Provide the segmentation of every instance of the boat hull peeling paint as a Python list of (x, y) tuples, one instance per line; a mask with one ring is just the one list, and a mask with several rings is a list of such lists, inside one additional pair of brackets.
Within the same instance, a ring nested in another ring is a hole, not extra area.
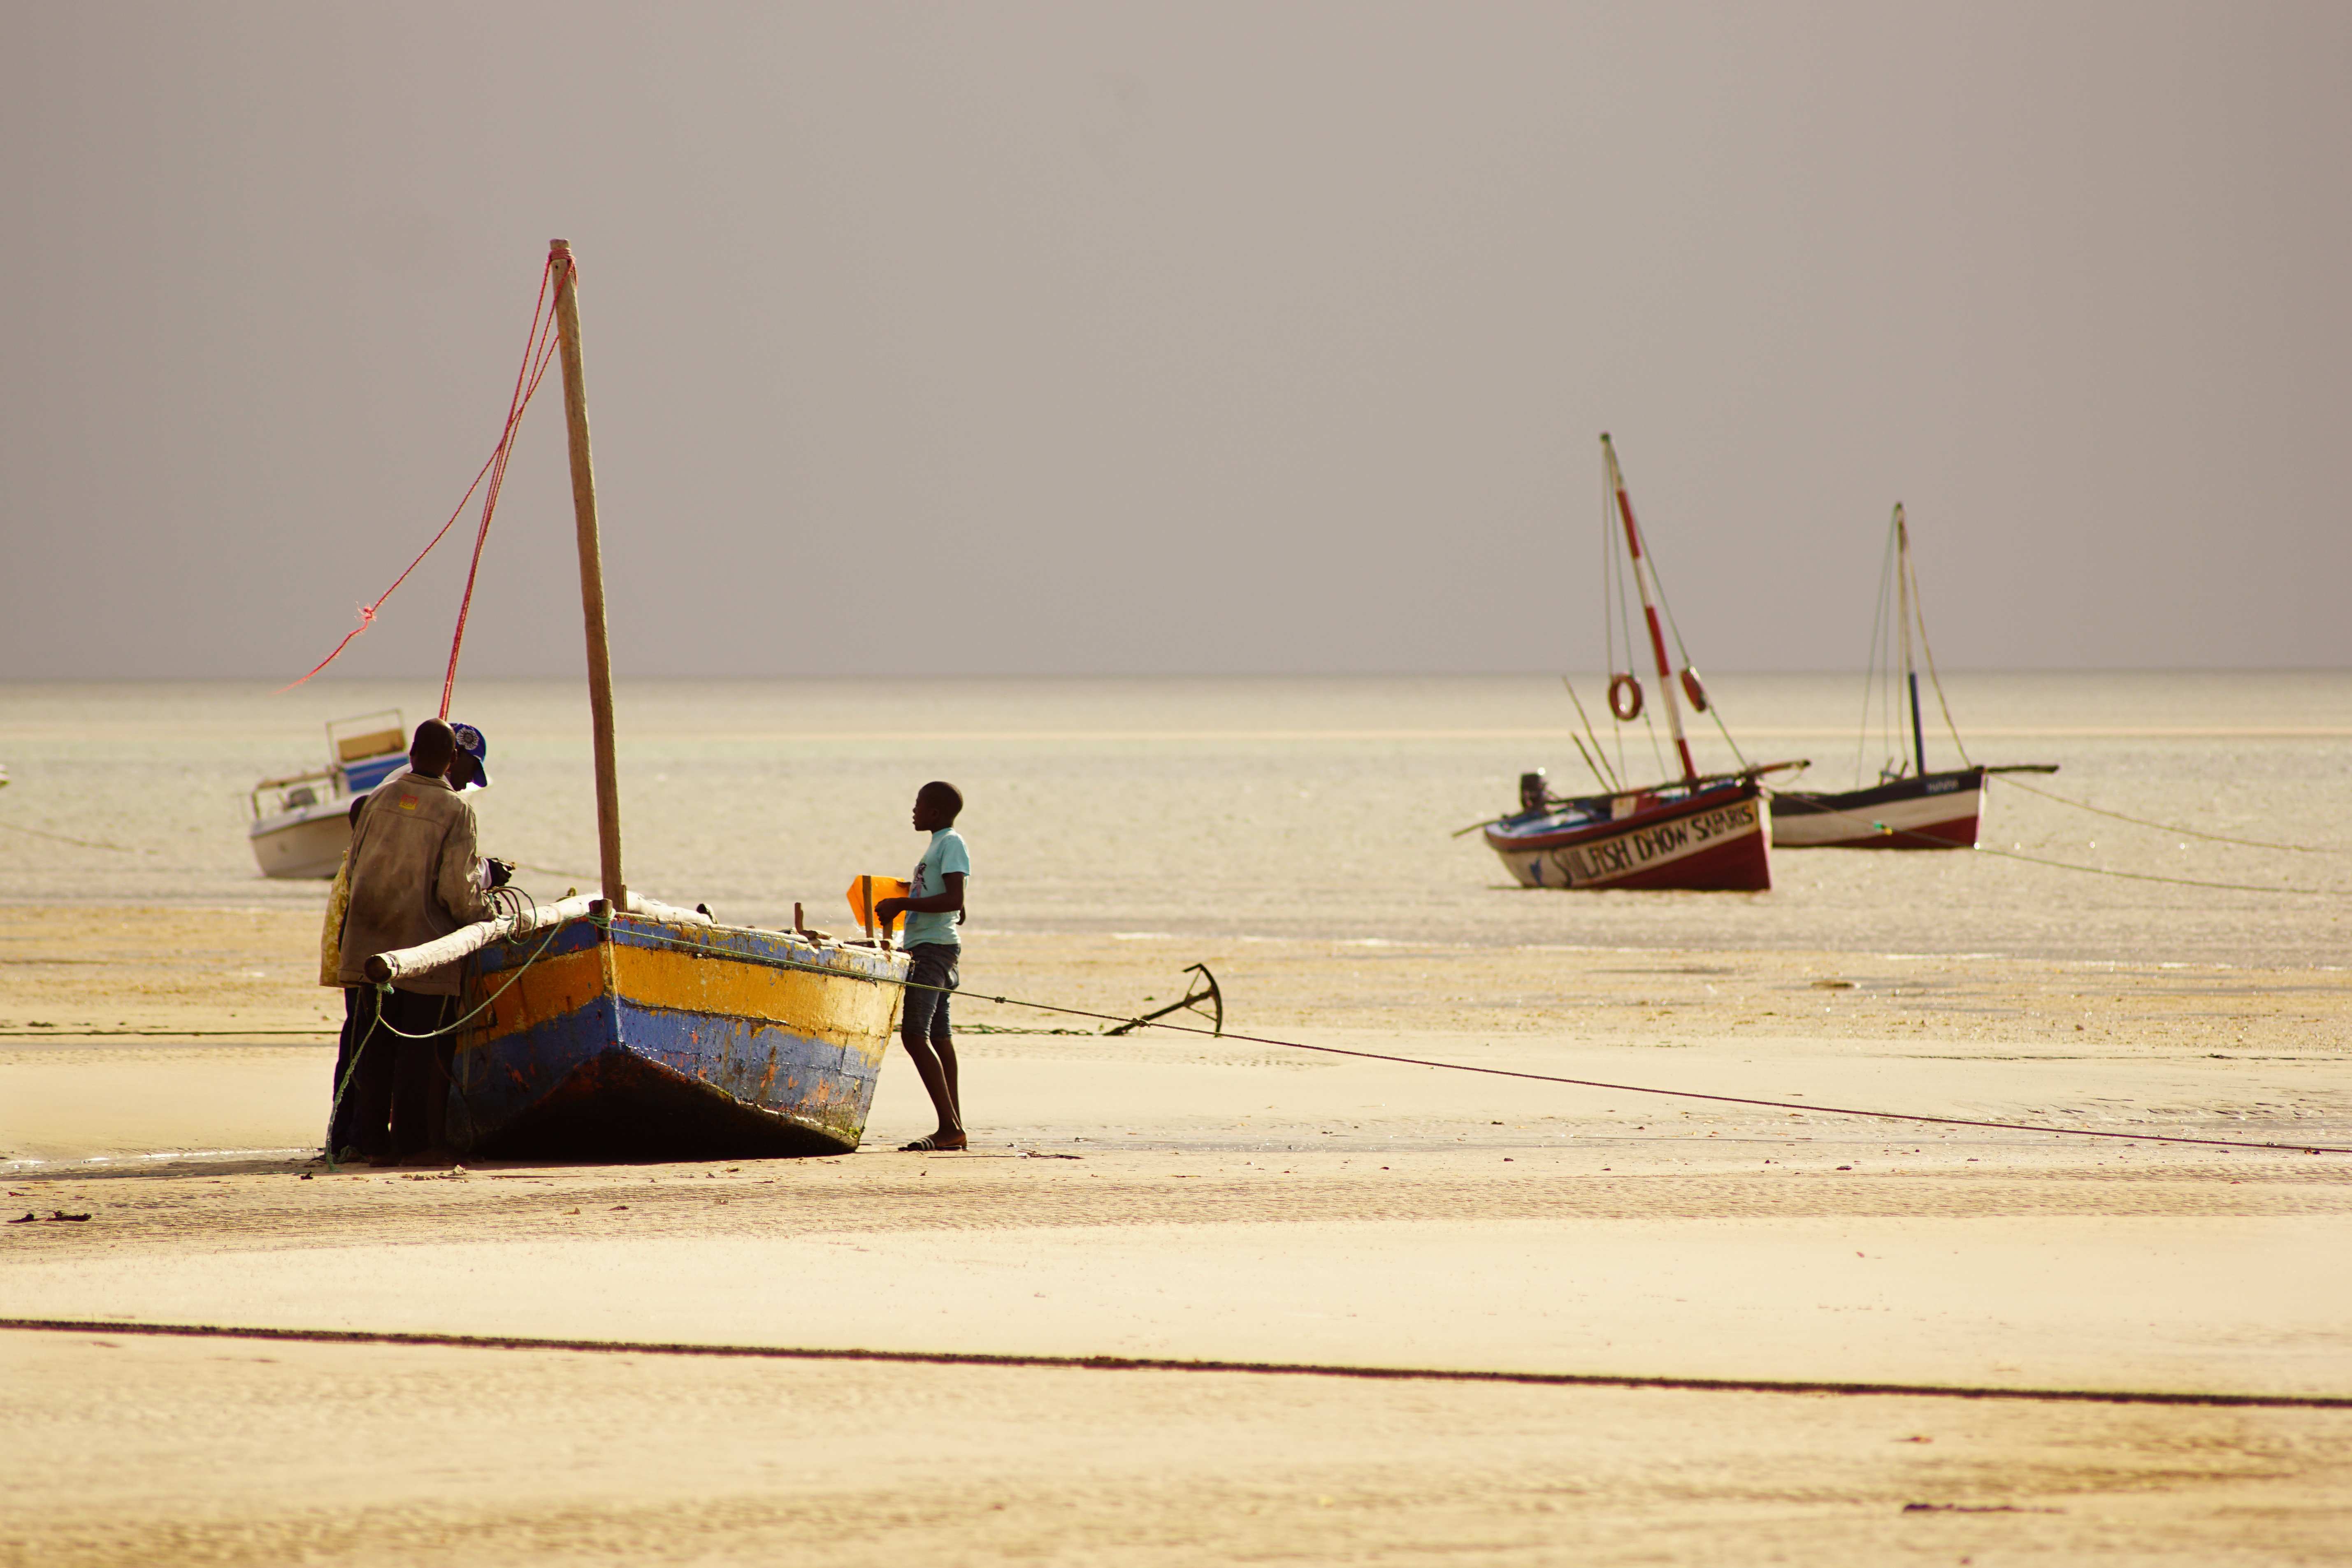
[(480, 951), (467, 961), (461, 1012), (488, 1005), (458, 1037), (448, 1104), (449, 1140), (459, 1152), (479, 1156), (602, 1160), (667, 1160), (832, 1154), (854, 1152), (862, 1137), (908, 963), (901, 953), (815, 943), (786, 932), (673, 922), (623, 914), (605, 927), (591, 917)]
[(1895, 780), (1878, 786), (1843, 793), (1777, 792), (1773, 797), (1772, 840), (1776, 847), (1931, 850), (1973, 848), (1979, 841), (1986, 769), (1974, 767)]
[(1523, 887), (1760, 892), (1769, 889), (1770, 809), (1753, 777), (1739, 777), (1691, 787), (1676, 784), (1622, 796), (1601, 796), (1565, 803), (1555, 809), (1510, 817), (1486, 828), (1486, 841)]

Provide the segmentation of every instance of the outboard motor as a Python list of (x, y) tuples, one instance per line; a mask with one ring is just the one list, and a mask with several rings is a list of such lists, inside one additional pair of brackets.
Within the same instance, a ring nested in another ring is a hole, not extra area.
[(1521, 773), (1519, 783), (1519, 798), (1522, 811), (1530, 814), (1543, 811), (1549, 803), (1546, 772), (1539, 769), (1536, 771)]

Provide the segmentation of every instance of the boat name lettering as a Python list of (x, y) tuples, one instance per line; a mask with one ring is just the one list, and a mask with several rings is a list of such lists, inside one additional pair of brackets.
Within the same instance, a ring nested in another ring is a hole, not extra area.
[(1752, 827), (1757, 820), (1754, 802), (1742, 801), (1692, 817), (1672, 821), (1590, 845), (1569, 847), (1562, 858), (1572, 880), (1577, 883), (1601, 882)]
[(1925, 784), (1923, 793), (1930, 795), (1951, 792), (1959, 788), (1961, 781), (1957, 778), (1929, 780)]

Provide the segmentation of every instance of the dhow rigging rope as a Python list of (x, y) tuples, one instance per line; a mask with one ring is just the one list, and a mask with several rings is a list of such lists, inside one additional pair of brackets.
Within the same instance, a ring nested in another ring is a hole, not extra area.
[[(369, 629), (382, 607), (451, 531), (487, 480), (491, 487), (485, 502), (473, 561), (477, 567), (523, 410), (538, 386), (549, 362), (541, 343), (544, 330), (547, 343), (553, 343), (552, 328), (543, 329), (541, 321), (553, 261), (542, 273), (540, 304), (535, 305), (533, 321), (523, 360), (527, 384), (513, 401), (499, 440), (447, 520), (420, 552), (377, 599), (358, 608), (360, 623), (305, 675), (278, 690), (280, 694), (306, 683), (335, 661), (353, 640)], [(466, 616), (462, 607), (440, 710), (445, 719)], [(469, 604), (474, 577), (470, 568), (466, 595)]]
[[(1914, 830), (1892, 828), (1866, 816), (1811, 804), (1805, 811), (1790, 815), (1832, 816), (1868, 826), (1885, 837), (1917, 839), (1941, 848), (1968, 848), (1975, 853), (2095, 875), (2212, 889), (2319, 897), (2352, 897), (2352, 889), (2231, 883), (2082, 865), (1979, 845), (1958, 846), (1947, 839)], [(2063, 804), (2076, 804), (2053, 796)]]

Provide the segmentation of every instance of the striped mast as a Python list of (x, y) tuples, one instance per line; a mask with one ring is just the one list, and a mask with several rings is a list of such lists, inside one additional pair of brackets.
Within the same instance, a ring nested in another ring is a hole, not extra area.
[(1916, 776), (1925, 778), (1924, 736), (1912, 642), (1914, 610), (1912, 600), (1907, 531), (1902, 503), (1895, 503), (1893, 522), (1897, 552), (1897, 579), (1902, 660), (1908, 699)]
[(1648, 561), (1638, 525), (1609, 433), (1601, 436), (1608, 484), (1613, 493), (1633, 565), (1633, 576), (1644, 615), (1670, 731), (1687, 783), (1695, 783), (1698, 775), (1685, 732), (1675, 687), (1663, 634), (1661, 619), (1653, 594)]

